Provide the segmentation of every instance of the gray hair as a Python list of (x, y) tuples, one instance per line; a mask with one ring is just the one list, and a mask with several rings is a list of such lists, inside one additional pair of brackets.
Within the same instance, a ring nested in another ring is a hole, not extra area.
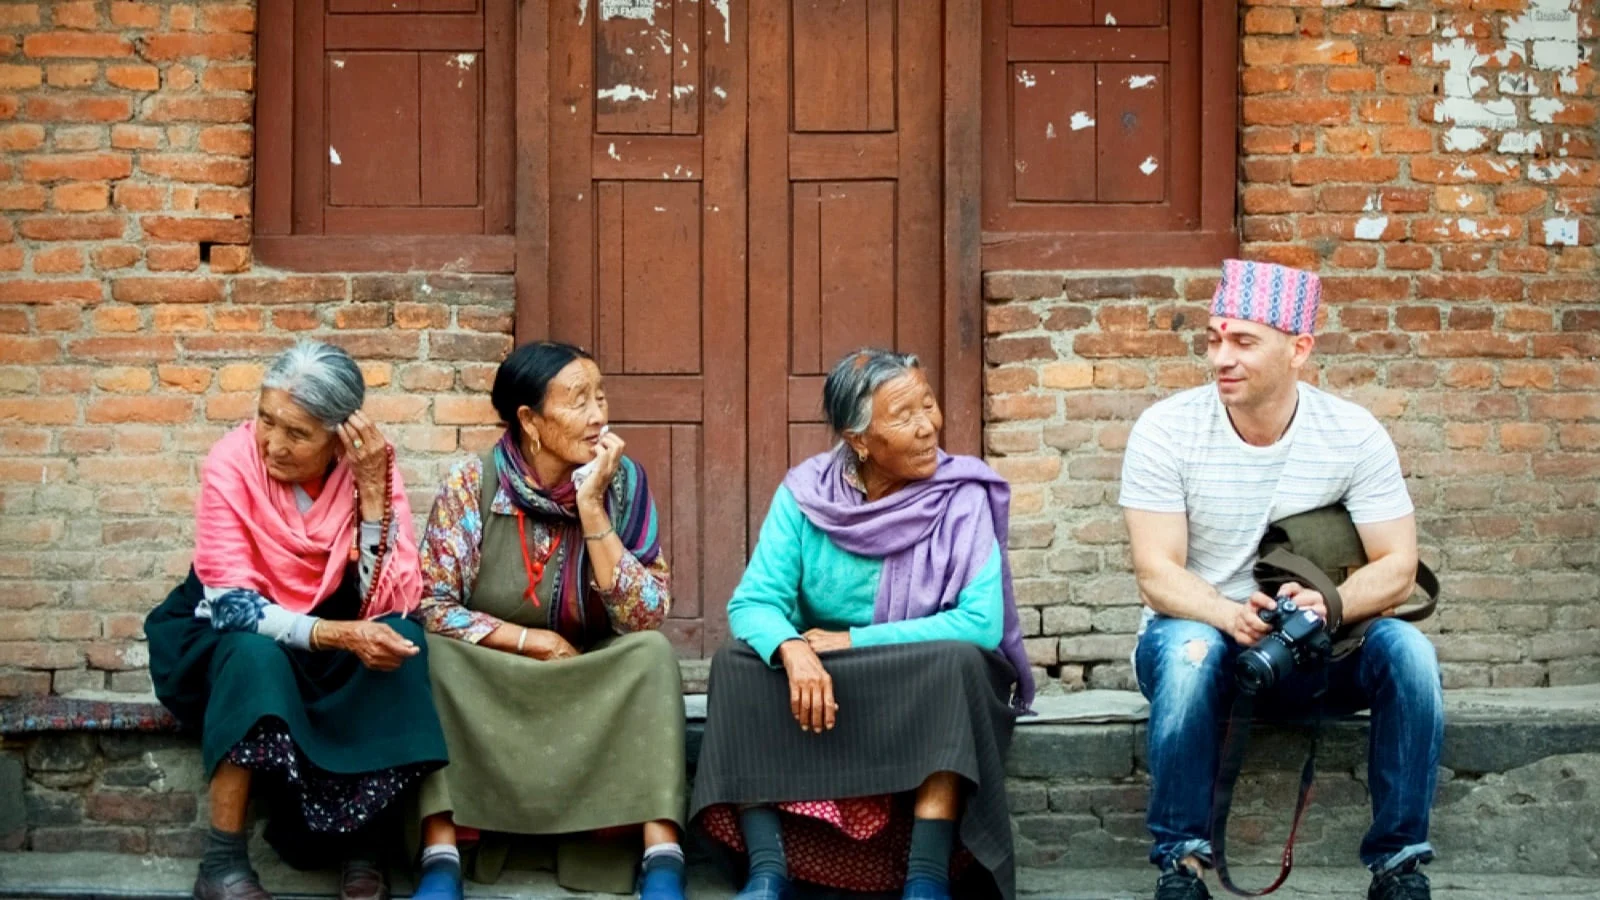
[(365, 387), (364, 377), (352, 357), (343, 349), (329, 344), (306, 340), (302, 340), (276, 357), (270, 365), (263, 379), (262, 388), (285, 390), (296, 404), (331, 431), (361, 408), (364, 401)]
[(827, 421), (837, 436), (841, 438), (847, 433), (862, 433), (871, 423), (873, 399), (877, 391), (885, 384), (921, 367), (915, 354), (903, 354), (880, 348), (864, 348), (846, 355), (829, 372), (823, 387), (823, 406)]

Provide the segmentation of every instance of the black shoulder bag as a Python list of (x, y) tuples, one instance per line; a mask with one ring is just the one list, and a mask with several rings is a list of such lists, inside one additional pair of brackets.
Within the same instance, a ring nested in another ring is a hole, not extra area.
[[(1342, 659), (1360, 648), (1375, 617), (1344, 628), (1342, 599), (1337, 587), (1368, 560), (1358, 532), (1345, 506), (1338, 504), (1284, 518), (1269, 527), (1261, 543), (1253, 574), (1262, 592), (1275, 597), (1284, 585), (1292, 581), (1323, 595), (1328, 613), (1327, 628), (1333, 640), (1331, 660)], [(1244, 761), (1253, 714), (1254, 698), (1240, 691), (1234, 701), (1220, 759), (1211, 811), (1212, 863), (1224, 888), (1238, 896), (1255, 897), (1272, 893), (1284, 883), (1292, 869), (1294, 842), (1313, 788), (1316, 754), (1322, 722), (1320, 703), (1314, 718), (1310, 748), (1303, 768), (1291, 828), (1283, 849), (1279, 875), (1269, 886), (1252, 892), (1233, 885), (1226, 863), (1226, 826), (1235, 785)], [(1405, 606), (1390, 615), (1403, 621), (1418, 622), (1433, 614), (1439, 597), (1439, 580), (1429, 567), (1419, 561), (1415, 581), (1426, 596), (1422, 602)]]

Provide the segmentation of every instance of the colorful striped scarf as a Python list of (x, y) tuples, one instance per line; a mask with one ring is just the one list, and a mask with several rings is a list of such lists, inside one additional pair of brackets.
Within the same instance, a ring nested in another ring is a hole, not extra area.
[[(583, 575), (587, 561), (586, 544), (576, 504), (577, 489), (569, 480), (547, 489), (526, 462), (515, 437), (508, 431), (495, 446), (494, 455), (499, 485), (516, 507), (561, 536), (553, 559), (546, 562), (545, 572), (556, 572), (550, 591), (549, 626), (581, 651), (613, 632), (604, 603)], [(611, 524), (626, 550), (646, 567), (660, 554), (658, 518), (644, 469), (624, 455), (605, 493), (605, 507)]]

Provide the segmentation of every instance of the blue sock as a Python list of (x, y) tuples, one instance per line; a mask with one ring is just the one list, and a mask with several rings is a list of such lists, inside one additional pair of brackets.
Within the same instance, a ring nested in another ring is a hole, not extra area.
[(640, 900), (684, 900), (685, 859), (681, 846), (675, 843), (654, 845), (647, 850), (643, 860), (639, 892)]
[(413, 894), (413, 900), (461, 900), (464, 890), (459, 852), (455, 846), (442, 844), (427, 847), (422, 854), (420, 878)]

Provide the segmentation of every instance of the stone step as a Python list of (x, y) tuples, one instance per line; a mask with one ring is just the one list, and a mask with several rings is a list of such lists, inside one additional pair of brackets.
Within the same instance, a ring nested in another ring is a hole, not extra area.
[[(1567, 688), (1447, 691), (1447, 734), (1431, 838), (1453, 872), (1600, 875), (1600, 685)], [(74, 710), (0, 706), (0, 850), (103, 851), (177, 857), (195, 856), (206, 817), (205, 788), (193, 739), (172, 733), (147, 711), (85, 702)], [(1149, 784), (1144, 762), (1146, 706), (1137, 694), (1107, 690), (1041, 697), (1039, 714), (1019, 724), (1007, 766), (1019, 865), (1026, 867), (1141, 867), (1149, 845), (1143, 819)], [(1296, 852), (1302, 866), (1348, 866), (1371, 817), (1365, 767), (1367, 720), (1359, 715), (1326, 723), (1315, 796)], [(1272, 863), (1287, 829), (1305, 744), (1304, 727), (1264, 723), (1256, 727), (1251, 755), (1237, 792), (1228, 846), (1238, 865)], [(704, 720), (703, 697), (688, 697), (689, 759), (694, 760)]]
[[(92, 853), (48, 854), (0, 853), (0, 897), (9, 900), (183, 900), (189, 896), (194, 876), (193, 861)], [(1600, 896), (1600, 884), (1592, 878), (1461, 874), (1440, 863), (1430, 870), (1435, 900), (1592, 900)], [(1141, 900), (1152, 894), (1155, 872), (1149, 866), (1060, 870), (1024, 869), (1020, 874), (1020, 896), (1032, 900)], [(1343, 900), (1365, 896), (1368, 873), (1354, 866), (1341, 868), (1298, 868), (1275, 896), (1292, 900)], [(549, 873), (510, 871), (495, 885), (468, 884), (468, 900), (615, 900), (617, 895), (573, 893), (558, 887)], [(264, 885), (282, 900), (325, 900), (336, 895), (336, 878), (333, 872), (296, 872), (271, 859), (259, 865)], [(692, 872), (689, 896), (695, 900), (729, 900), (735, 891), (720, 873), (698, 867)], [(1245, 868), (1236, 873), (1236, 883), (1246, 886), (1267, 884), (1276, 870)], [(803, 900), (876, 900), (873, 896), (819, 891), (807, 893)], [(396, 898), (410, 897), (411, 881), (403, 875), (396, 875), (393, 887)], [(1213, 883), (1214, 895), (1227, 896)]]

